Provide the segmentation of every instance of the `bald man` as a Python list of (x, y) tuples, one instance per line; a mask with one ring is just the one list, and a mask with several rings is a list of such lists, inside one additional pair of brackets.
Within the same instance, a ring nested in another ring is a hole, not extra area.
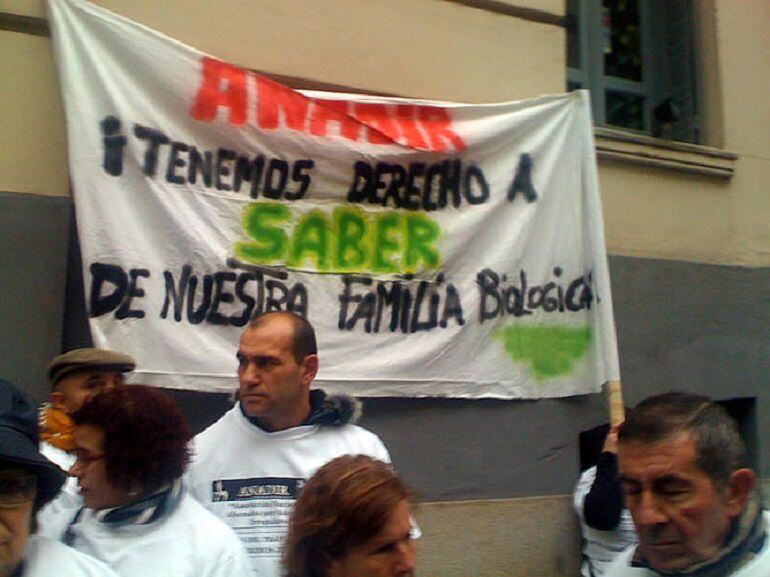
[(239, 402), (218, 421), (194, 439), (195, 455), (188, 473), (187, 484), (193, 496), (232, 527), (241, 538), (251, 559), (253, 574), (262, 577), (279, 577), (281, 554), (289, 517), (299, 490), (313, 473), (328, 461), (345, 454), (365, 454), (382, 461), (390, 461), (389, 453), (376, 435), (354, 424), (357, 404), (351, 397), (328, 397), (323, 391), (310, 389), (318, 369), (319, 361), (314, 329), (306, 319), (291, 312), (270, 312), (253, 319), (242, 334), (238, 350)]

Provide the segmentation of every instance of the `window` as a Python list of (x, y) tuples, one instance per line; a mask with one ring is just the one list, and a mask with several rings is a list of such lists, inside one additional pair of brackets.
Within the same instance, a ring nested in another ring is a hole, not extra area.
[(698, 142), (693, 55), (692, 51), (690, 2), (686, 0), (567, 0), (567, 46), (568, 90), (586, 88), (590, 90), (595, 124), (668, 139), (692, 142)]

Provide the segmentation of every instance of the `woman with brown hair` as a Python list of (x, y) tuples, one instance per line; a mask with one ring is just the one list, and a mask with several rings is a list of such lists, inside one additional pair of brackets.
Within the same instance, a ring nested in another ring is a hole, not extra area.
[(287, 577), (410, 577), (414, 576), (415, 560), (414, 527), (412, 521), (413, 493), (394, 472), (390, 465), (364, 455), (348, 455), (334, 459), (319, 469), (304, 486), (294, 508), (285, 545), (284, 562)]

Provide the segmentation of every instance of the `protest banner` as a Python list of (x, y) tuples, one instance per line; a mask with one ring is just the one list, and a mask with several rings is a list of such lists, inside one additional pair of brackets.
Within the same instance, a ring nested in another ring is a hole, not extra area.
[(48, 0), (54, 45), (66, 113), (70, 164), (91, 329), (96, 344), (129, 353), (139, 361), (136, 379), (161, 386), (204, 391), (232, 390), (235, 386), (235, 352), (242, 327), (255, 315), (269, 310), (292, 310), (309, 318), (317, 330), (321, 362), (318, 382), (325, 388), (366, 396), (431, 396), (515, 398), (557, 397), (599, 391), (604, 382), (620, 378), (588, 96), (580, 92), (517, 102), (478, 105), (295, 90), (203, 53), (130, 20), (81, 0)]

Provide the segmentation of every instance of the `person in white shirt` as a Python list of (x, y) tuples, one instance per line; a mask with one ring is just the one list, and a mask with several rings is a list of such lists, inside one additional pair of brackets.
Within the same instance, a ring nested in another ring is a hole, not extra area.
[(290, 513), (299, 491), (309, 477), (326, 462), (344, 454), (365, 454), (383, 461), (391, 461), (386, 448), (376, 435), (353, 424), (356, 416), (355, 402), (347, 397), (327, 397), (323, 391), (309, 389), (317, 373), (319, 360), (314, 330), (306, 319), (291, 312), (271, 312), (253, 319), (241, 335), (238, 351), (239, 402), (213, 425), (194, 438), (195, 454), (187, 475), (187, 481), (192, 494), (206, 507), (233, 528), (243, 541), (252, 563), (253, 575), (260, 577), (279, 577), (282, 548)]
[[(617, 426), (610, 427), (605, 437), (603, 445), (594, 465), (583, 471), (578, 480), (573, 496), (573, 505), (579, 520), (583, 539), (583, 562), (581, 566), (581, 577), (604, 577), (605, 571), (619, 554), (638, 541), (631, 516), (625, 505), (623, 491), (618, 475), (617, 454)], [(592, 435), (610, 425), (605, 425), (588, 432)]]
[(249, 573), (248, 559), (238, 538), (228, 527), (188, 495), (181, 478), (189, 459), (190, 432), (181, 410), (167, 394), (145, 385), (124, 385), (95, 395), (73, 414), (76, 462), (69, 472), (77, 478), (84, 506), (67, 531), (64, 542), (103, 561), (122, 577), (247, 577)]

